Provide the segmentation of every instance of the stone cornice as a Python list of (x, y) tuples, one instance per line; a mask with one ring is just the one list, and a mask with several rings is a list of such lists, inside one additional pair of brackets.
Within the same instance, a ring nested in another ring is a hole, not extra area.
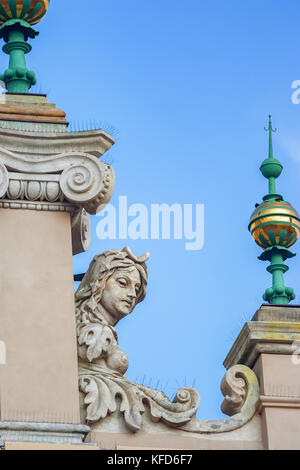
[(42, 125), (41, 132), (31, 132), (0, 128), (0, 136), (1, 146), (14, 154), (36, 159), (40, 160), (48, 156), (60, 154), (67, 152), (79, 152), (87, 153), (99, 158), (114, 145), (114, 140), (109, 134), (102, 130), (96, 130), (77, 132), (55, 132), (57, 133), (42, 132)]
[(263, 353), (272, 354), (291, 354), (295, 351), (291, 344), (295, 341), (300, 341), (300, 323), (296, 322), (278, 322), (274, 321), (266, 322), (261, 322), (255, 321), (246, 323), (228, 354), (224, 362), (226, 370), (236, 364), (243, 364), (252, 367), (259, 355)]

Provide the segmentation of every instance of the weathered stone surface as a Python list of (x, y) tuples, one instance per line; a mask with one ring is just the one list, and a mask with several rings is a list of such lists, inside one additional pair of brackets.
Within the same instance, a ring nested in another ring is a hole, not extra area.
[(251, 321), (265, 321), (288, 322), (300, 322), (300, 306), (294, 305), (288, 305), (284, 306), (278, 305), (262, 305), (257, 311), (253, 317)]
[(58, 126), (66, 128), (67, 124), (65, 112), (56, 108), (55, 104), (51, 104), (48, 100), (45, 95), (25, 94), (24, 95), (9, 93), (3, 93), (0, 97), (0, 121), (4, 122), (9, 125), (15, 121), (19, 122), (38, 123), (49, 123), (54, 128)]
[(299, 306), (295, 305), (288, 306), (278, 305), (263, 305), (255, 314), (252, 322), (246, 323), (232, 347), (224, 362), (225, 367), (230, 369), (233, 364), (246, 365), (252, 367), (259, 380), (261, 394), (259, 399), (258, 412), (261, 417), (263, 448), (271, 450), (300, 450), (299, 440), (300, 426), (300, 382), (299, 378), (300, 350), (300, 335)]
[(22, 130), (20, 123), (15, 123), (15, 127), (21, 127), (21, 130), (1, 127), (4, 124), (0, 122), (0, 135), (1, 147), (16, 155), (42, 161), (43, 157), (48, 157), (69, 152), (87, 153), (99, 158), (114, 145), (114, 139), (103, 130), (95, 130), (76, 132), (67, 132), (66, 129), (62, 132), (46, 131), (40, 126), (34, 131), (30, 131)]
[(0, 441), (20, 442), (24, 441), (29, 442), (39, 442), (61, 444), (81, 444), (91, 429), (86, 425), (76, 424), (43, 423), (35, 422), (0, 421)]
[(147, 416), (143, 418), (143, 428), (140, 432), (134, 433), (130, 433), (122, 425), (122, 419), (116, 413), (105, 418), (103, 421), (91, 425), (91, 431), (87, 438), (86, 442), (97, 443), (101, 449), (124, 450), (129, 450), (133, 449), (144, 450), (152, 449), (159, 450), (161, 449), (166, 450), (178, 449), (183, 450), (263, 450), (264, 446), (262, 441), (261, 424), (261, 417), (257, 414), (245, 425), (235, 430), (221, 433), (195, 433), (182, 431), (180, 428), (172, 428), (160, 421), (155, 423)]
[(293, 343), (300, 340), (300, 323), (284, 321), (280, 322), (276, 321), (254, 321), (252, 322), (247, 322), (244, 326), (224, 361), (224, 365), (227, 369), (237, 364), (243, 364), (249, 367), (253, 367), (260, 354), (264, 353), (273, 354), (292, 354), (295, 350)]

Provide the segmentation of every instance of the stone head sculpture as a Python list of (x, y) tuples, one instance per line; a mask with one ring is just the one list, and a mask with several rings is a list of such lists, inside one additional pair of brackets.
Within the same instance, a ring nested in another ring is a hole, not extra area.
[(112, 432), (112, 429), (120, 429), (120, 419), (124, 419), (127, 429), (134, 433), (142, 428), (144, 419), (147, 423), (147, 429), (159, 420), (173, 428), (179, 428), (181, 432), (206, 433), (210, 434), (237, 429), (250, 420), (255, 414), (259, 397), (259, 386), (255, 374), (249, 369), (242, 365), (235, 366), (228, 371), (221, 387), (226, 398), (221, 409), (233, 418), (216, 421), (195, 420), (200, 398), (196, 390), (186, 387), (179, 390), (172, 403), (165, 394), (147, 386), (136, 384), (126, 378), (129, 362), (126, 353), (119, 348), (117, 331), (114, 326), (122, 318), (132, 312), (135, 306), (144, 299), (146, 293), (147, 277), (146, 262), (149, 256), (136, 257), (128, 247), (121, 250), (111, 250), (95, 257), (80, 285), (75, 297), (77, 328), (80, 401), (82, 421), (93, 425), (93, 432)]
[(102, 318), (107, 321), (109, 325), (114, 326), (123, 318), (132, 312), (136, 305), (145, 298), (147, 281), (148, 276), (145, 262), (149, 259), (149, 254), (147, 253), (141, 257), (136, 257), (128, 247), (127, 247), (122, 250), (111, 250), (95, 256), (76, 293), (75, 298), (77, 310), (89, 312), (89, 320), (92, 321), (91, 315)]

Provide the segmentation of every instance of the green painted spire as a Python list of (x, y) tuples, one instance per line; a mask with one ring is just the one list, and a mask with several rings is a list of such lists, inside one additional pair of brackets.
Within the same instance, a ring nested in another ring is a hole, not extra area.
[(283, 168), (279, 160), (275, 159), (273, 156), (273, 147), (272, 134), (278, 130), (272, 128), (271, 115), (269, 115), (269, 127), (264, 129), (269, 132), (269, 157), (263, 161), (262, 165), (261, 165), (260, 169), (264, 177), (269, 180), (269, 195), (265, 196), (265, 200), (269, 200), (279, 198), (283, 197), (277, 194), (276, 193), (275, 179), (281, 175)]
[(263, 261), (270, 261), (267, 271), (272, 275), (272, 287), (267, 288), (262, 298), (271, 304), (287, 304), (296, 298), (293, 289), (284, 285), (284, 274), (289, 268), (283, 263), (287, 259), (296, 256), (288, 250), (297, 240), (300, 230), (300, 219), (298, 213), (288, 202), (284, 201), (282, 196), (276, 193), (275, 181), (280, 175), (283, 168), (279, 160), (275, 159), (273, 155), (273, 147), (272, 134), (277, 131), (272, 126), (271, 116), (269, 116), (269, 127), (264, 129), (269, 132), (269, 154), (268, 158), (264, 160), (260, 168), (263, 176), (269, 180), (269, 191), (267, 195), (263, 197), (263, 202), (257, 206), (250, 219), (249, 229), (256, 243), (264, 250), (259, 259)]
[(272, 126), (271, 115), (269, 115), (269, 127), (264, 129), (267, 131), (269, 131), (269, 158), (272, 159), (273, 159), (273, 148), (272, 137), (272, 133), (277, 131), (277, 129), (274, 129), (273, 131)]

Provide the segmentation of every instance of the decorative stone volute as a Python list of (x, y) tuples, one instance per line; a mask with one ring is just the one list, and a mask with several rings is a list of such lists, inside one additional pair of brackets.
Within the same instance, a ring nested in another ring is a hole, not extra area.
[(105, 131), (69, 132), (28, 132), (15, 129), (2, 129), (0, 120), (0, 208), (57, 211), (69, 212), (72, 216), (72, 229), (73, 255), (88, 250), (91, 241), (90, 226), (87, 214), (95, 214), (105, 207), (113, 194), (114, 186), (114, 172), (110, 165), (102, 162), (98, 159), (115, 142)]

